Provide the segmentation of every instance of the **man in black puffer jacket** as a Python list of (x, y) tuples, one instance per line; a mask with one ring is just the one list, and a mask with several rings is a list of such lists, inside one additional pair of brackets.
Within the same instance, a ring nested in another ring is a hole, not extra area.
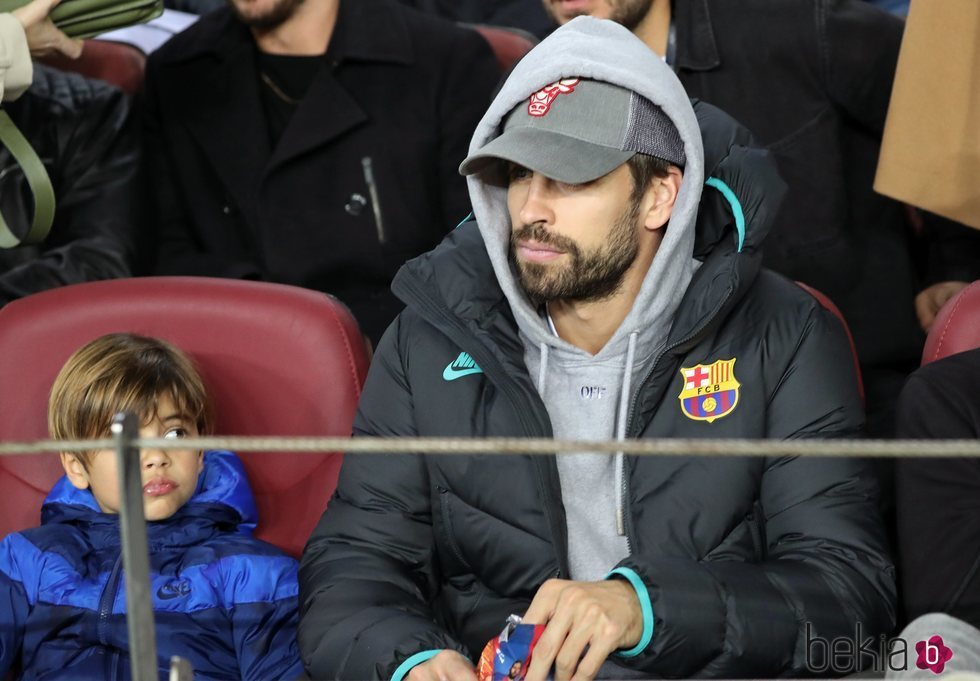
[[(22, 245), (8, 250), (0, 249), (0, 306), (30, 294), (70, 284), (131, 276), (140, 273), (148, 244), (141, 235), (146, 226), (140, 218), (141, 197), (139, 180), (140, 146), (131, 103), (127, 95), (105, 83), (34, 64), (34, 83), (24, 96), (4, 107), (49, 171), (57, 202), (54, 224), (47, 238), (39, 245)], [(25, 175), (6, 149), (0, 146), (0, 209), (14, 234), (21, 237), (28, 231), (33, 209)]]
[[(554, 437), (575, 440), (659, 437), (829, 438), (854, 435), (863, 422), (854, 369), (843, 328), (802, 289), (759, 267), (760, 247), (784, 189), (768, 153), (754, 147), (747, 132), (714, 107), (691, 104), (671, 71), (626, 30), (612, 23), (581, 17), (555, 32), (516, 67), (478, 128), (464, 164), (478, 222), (462, 225), (436, 250), (405, 265), (392, 287), (407, 306), (380, 343), (353, 426), (357, 435)], [(546, 627), (525, 678), (540, 681), (554, 661), (558, 678), (797, 676), (827, 661), (811, 659), (806, 637), (853, 636), (856, 627), (875, 639), (894, 625), (895, 576), (875, 507), (876, 485), (858, 460), (790, 458), (623, 457), (584, 452), (566, 456), (357, 456), (346, 459), (335, 495), (307, 547), (301, 566), (300, 651), (313, 678), (474, 679), (470, 662), (513, 612)]]

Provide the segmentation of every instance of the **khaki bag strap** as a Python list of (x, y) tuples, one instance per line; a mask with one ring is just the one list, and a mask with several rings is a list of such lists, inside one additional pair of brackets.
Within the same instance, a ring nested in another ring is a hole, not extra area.
[(10, 249), (22, 244), (38, 244), (46, 238), (53, 223), (55, 211), (55, 197), (52, 185), (46, 169), (37, 154), (6, 112), (0, 109), (0, 144), (7, 148), (24, 173), (34, 198), (33, 216), (29, 231), (21, 240), (12, 232), (0, 212), (0, 248)]

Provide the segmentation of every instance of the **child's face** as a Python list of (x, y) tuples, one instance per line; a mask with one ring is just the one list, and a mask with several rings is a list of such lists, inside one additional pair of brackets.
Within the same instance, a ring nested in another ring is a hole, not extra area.
[[(203, 468), (203, 453), (195, 450), (172, 450), (144, 449), (140, 451), (143, 487), (144, 513), (148, 521), (163, 520), (170, 517), (191, 498), (196, 488), (199, 475)], [(117, 514), (121, 505), (116, 457), (114, 450), (98, 450), (90, 455), (87, 468), (72, 454), (62, 453), (62, 461), (67, 475), (74, 486), (80, 489), (90, 488), (103, 512)], [(173, 438), (194, 437), (198, 435), (196, 424), (179, 413), (169, 396), (161, 395), (157, 402), (157, 412), (149, 423), (141, 427), (139, 435), (143, 438)]]

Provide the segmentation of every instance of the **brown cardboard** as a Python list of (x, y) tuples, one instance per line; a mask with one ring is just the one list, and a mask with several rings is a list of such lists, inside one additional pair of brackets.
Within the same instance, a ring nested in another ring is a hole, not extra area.
[(980, 230), (980, 0), (912, 0), (893, 89), (875, 183), (875, 191)]

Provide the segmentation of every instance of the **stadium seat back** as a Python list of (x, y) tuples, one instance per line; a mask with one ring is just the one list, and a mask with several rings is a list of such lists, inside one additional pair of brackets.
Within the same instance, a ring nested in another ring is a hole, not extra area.
[[(75, 350), (94, 338), (112, 332), (129, 332), (166, 339), (192, 355), (213, 397), (218, 435), (348, 436), (368, 363), (367, 350), (354, 320), (342, 304), (327, 295), (284, 285), (192, 277), (121, 279), (70, 286), (19, 299), (0, 310), (0, 441), (29, 441), (47, 438), (46, 417), (48, 394), (58, 370)], [(298, 556), (334, 489), (342, 457), (341, 453), (309, 453), (241, 453), (261, 516), (256, 535)], [(38, 525), (41, 502), (62, 471), (55, 455), (0, 457), (0, 535)]]
[(503, 73), (507, 73), (513, 66), (518, 61), (534, 47), (536, 41), (532, 35), (519, 29), (485, 25), (471, 25), (490, 45)]
[(40, 60), (45, 64), (63, 71), (77, 73), (86, 77), (105, 81), (131, 95), (141, 91), (143, 83), (146, 57), (138, 48), (127, 44), (100, 40), (85, 40), (82, 56), (74, 60), (59, 54), (46, 57)]
[(941, 358), (980, 347), (980, 281), (975, 281), (951, 299), (940, 309), (928, 334), (921, 361), (923, 365)]
[(855, 372), (858, 383), (858, 388), (862, 401), (865, 402), (865, 393), (862, 375), (856, 347), (848, 325), (842, 313), (832, 300), (820, 291), (812, 287), (801, 282), (797, 281), (796, 284), (814, 297), (823, 308), (830, 312), (839, 319), (843, 327), (847, 337), (851, 351), (852, 360), (854, 364)]

